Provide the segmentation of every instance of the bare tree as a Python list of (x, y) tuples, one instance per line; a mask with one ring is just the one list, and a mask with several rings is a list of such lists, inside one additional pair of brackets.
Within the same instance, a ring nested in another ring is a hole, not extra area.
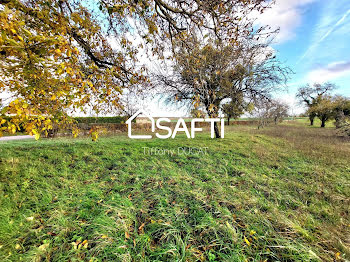
[(270, 115), (270, 116), (273, 120), (275, 124), (276, 125), (286, 117), (288, 117), (288, 112), (290, 108), (289, 105), (283, 102), (277, 100), (273, 100), (272, 103), (272, 109)]
[(288, 116), (289, 107), (287, 104), (275, 99), (266, 98), (264, 99), (256, 100), (254, 103), (253, 116), (257, 117), (259, 122), (258, 125), (258, 129), (262, 128), (269, 124), (270, 123), (279, 124), (277, 123), (284, 119), (283, 118)]
[(268, 98), (264, 98), (262, 99), (257, 99), (254, 103), (254, 110), (252, 111), (252, 115), (258, 118), (258, 129), (265, 127), (269, 123), (271, 119), (270, 117), (273, 106), (272, 100)]
[[(243, 38), (234, 45), (225, 43), (218, 41), (208, 41), (204, 45), (194, 37), (188, 39), (186, 45), (180, 42), (178, 47), (174, 52), (174, 57), (175, 63), (168, 75), (162, 75), (158, 76), (159, 83), (164, 87), (164, 92), (177, 101), (186, 102), (190, 105), (203, 106), (207, 114), (212, 118), (217, 117), (225, 99), (237, 100), (238, 98), (242, 97), (241, 101), (250, 101), (254, 99), (262, 99), (268, 97), (272, 91), (286, 83), (290, 70), (280, 64), (273, 52), (269, 47), (270, 40), (262, 41), (260, 32), (255, 32), (247, 38)], [(216, 125), (214, 125), (216, 137), (220, 137), (219, 131)]]
[(120, 102), (121, 106), (117, 109), (118, 113), (127, 116), (128, 118), (135, 114), (138, 110), (142, 108), (142, 101), (145, 99), (144, 94), (141, 90), (140, 92), (132, 90), (131, 91), (130, 89), (125, 91), (120, 100)]

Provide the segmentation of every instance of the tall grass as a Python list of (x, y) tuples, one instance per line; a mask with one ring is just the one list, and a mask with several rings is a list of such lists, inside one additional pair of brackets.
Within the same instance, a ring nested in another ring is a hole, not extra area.
[[(349, 204), (350, 192), (349, 139), (334, 136), (334, 130), (309, 128), (305, 124), (293, 124), (274, 126), (259, 130), (246, 126), (227, 127), (225, 139), (211, 140), (208, 133), (200, 134), (194, 139), (188, 140), (182, 135), (175, 139), (134, 141), (124, 136), (103, 138), (94, 143), (87, 139), (59, 139), (53, 140), (9, 142), (0, 145), (0, 261), (7, 261), (329, 261), (350, 259), (349, 244), (350, 234)], [(165, 149), (177, 151), (178, 147), (188, 148), (208, 147), (208, 154), (170, 154), (156, 155), (144, 154), (144, 147)]]

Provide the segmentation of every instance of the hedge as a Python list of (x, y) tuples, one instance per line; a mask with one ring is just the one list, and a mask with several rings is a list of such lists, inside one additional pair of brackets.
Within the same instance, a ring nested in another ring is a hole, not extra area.
[(74, 117), (75, 120), (79, 123), (89, 124), (94, 123), (100, 123), (98, 124), (107, 123), (124, 123), (127, 119), (126, 117), (120, 116), (116, 116), (114, 117)]

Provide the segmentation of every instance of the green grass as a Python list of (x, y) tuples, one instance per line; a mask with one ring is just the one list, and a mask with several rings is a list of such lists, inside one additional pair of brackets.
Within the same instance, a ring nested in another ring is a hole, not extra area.
[[(258, 130), (252, 127), (227, 127), (225, 139), (211, 140), (206, 133), (191, 140), (181, 137), (171, 140), (131, 140), (124, 136), (103, 138), (95, 143), (87, 139), (64, 139), (32, 141), (15, 141), (0, 144), (0, 261), (321, 261), (328, 261), (350, 259), (349, 242), (350, 229), (349, 208), (350, 189), (349, 140), (335, 136), (332, 129), (309, 128), (305, 125), (290, 123)], [(208, 155), (145, 155), (143, 147), (154, 147), (178, 151), (178, 147), (208, 147)]]
[[(310, 126), (310, 121), (308, 117), (300, 117), (296, 119), (297, 120), (293, 122), (299, 124), (304, 124), (309, 126), (309, 127), (314, 128), (320, 128), (321, 124), (321, 120), (320, 119), (316, 117), (314, 120), (314, 122), (313, 126)], [(335, 127), (334, 120), (328, 120), (326, 123), (326, 128), (333, 128)]]

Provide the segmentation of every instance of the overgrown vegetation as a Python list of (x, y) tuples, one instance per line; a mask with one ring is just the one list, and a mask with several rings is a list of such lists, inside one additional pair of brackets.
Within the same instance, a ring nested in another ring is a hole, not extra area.
[[(208, 134), (203, 134), (192, 140), (179, 137), (174, 140), (135, 141), (122, 137), (101, 138), (96, 144), (87, 139), (68, 139), (12, 142), (0, 144), (0, 261), (136, 261), (341, 261), (350, 258), (349, 243), (350, 226), (349, 207), (350, 189), (349, 185), (350, 169), (348, 158), (350, 154), (349, 138), (335, 136), (333, 129), (310, 128), (292, 121), (287, 124), (270, 127), (260, 130), (249, 127), (228, 127), (224, 139), (210, 139)], [(168, 149), (208, 147), (208, 155), (154, 155), (144, 154), (144, 147)]]

